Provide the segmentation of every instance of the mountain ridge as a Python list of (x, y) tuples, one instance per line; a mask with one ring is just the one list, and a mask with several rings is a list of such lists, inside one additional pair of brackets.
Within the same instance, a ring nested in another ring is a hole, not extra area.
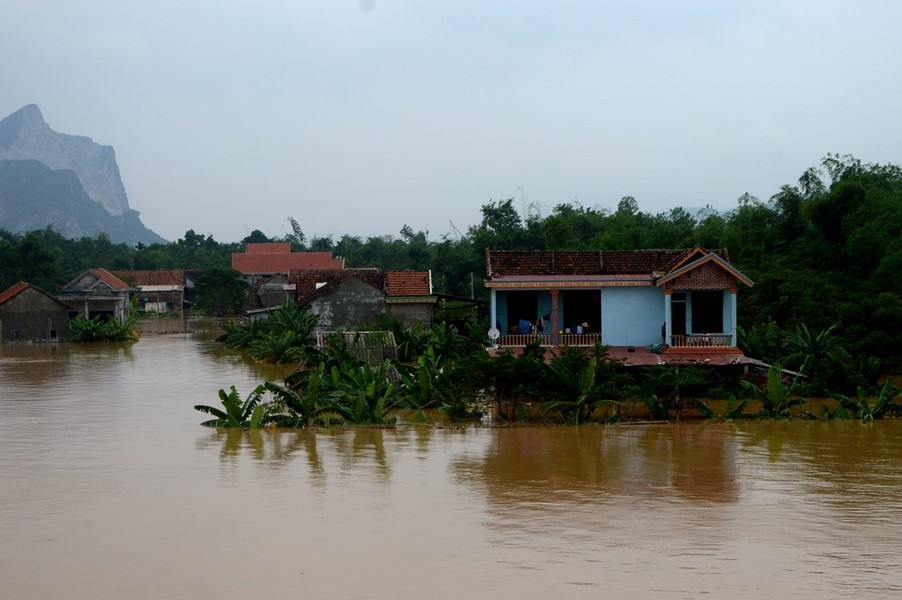
[[(132, 244), (166, 242), (163, 238), (143, 225), (138, 212), (130, 208), (112, 146), (98, 144), (89, 137), (59, 133), (49, 128), (37, 104), (29, 104), (0, 120), (0, 163), (5, 162), (0, 183), (0, 227), (13, 231), (20, 231), (51, 225), (67, 238), (106, 232), (112, 241)], [(35, 161), (47, 167), (48, 171), (71, 175), (52, 175), (31, 165), (27, 161)], [(103, 212), (98, 214), (90, 203), (94, 204)], [(47, 195), (51, 191), (63, 198)], [(28, 202), (27, 208), (15, 205)]]

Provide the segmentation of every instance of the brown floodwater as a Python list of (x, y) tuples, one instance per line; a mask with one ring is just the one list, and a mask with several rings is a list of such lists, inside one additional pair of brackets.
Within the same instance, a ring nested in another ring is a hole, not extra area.
[(567, 427), (401, 426), (293, 431), (228, 431), (203, 428), (195, 403), (218, 405), (217, 390), (234, 384), (243, 395), (264, 379), (281, 375), (226, 352), (205, 332), (147, 335), (131, 346), (0, 345), (0, 597), (13, 599), (406, 598), (902, 598), (902, 421), (699, 423)]

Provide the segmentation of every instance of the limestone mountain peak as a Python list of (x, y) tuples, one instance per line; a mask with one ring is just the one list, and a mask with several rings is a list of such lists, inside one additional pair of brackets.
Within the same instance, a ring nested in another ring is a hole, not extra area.
[[(50, 224), (66, 235), (90, 235), (109, 227), (118, 231), (106, 231), (112, 238), (131, 243), (154, 243), (163, 239), (142, 225), (136, 212), (130, 208), (113, 147), (96, 143), (89, 137), (59, 133), (50, 128), (37, 104), (29, 104), (0, 120), (0, 173), (5, 179), (0, 182), (0, 227), (16, 231)], [(58, 205), (64, 196), (69, 199), (70, 215)], [(21, 217), (12, 221), (13, 213)], [(36, 167), (43, 164), (45, 170)]]
[(112, 147), (98, 144), (88, 137), (58, 133), (52, 130), (45, 121), (39, 107), (35, 104), (29, 104), (0, 121), (0, 160), (37, 160), (56, 170), (73, 170), (89, 196), (113, 216), (122, 215), (130, 210), (125, 190)]

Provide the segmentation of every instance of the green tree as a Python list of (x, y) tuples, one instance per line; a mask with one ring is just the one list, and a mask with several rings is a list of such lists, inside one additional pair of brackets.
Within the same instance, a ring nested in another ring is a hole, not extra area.
[(256, 229), (247, 236), (242, 240), (242, 244), (253, 243), (269, 243), (273, 241), (261, 231)]
[(217, 316), (225, 316), (237, 313), (245, 299), (248, 289), (246, 282), (242, 279), (241, 274), (233, 269), (213, 268), (204, 273), (197, 282), (196, 288), (198, 307), (205, 312)]

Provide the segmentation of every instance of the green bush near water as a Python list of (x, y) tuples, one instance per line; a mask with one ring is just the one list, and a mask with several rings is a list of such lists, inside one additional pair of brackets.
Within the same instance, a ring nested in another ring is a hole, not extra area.
[[(359, 338), (335, 336), (321, 349), (312, 342), (317, 318), (289, 305), (270, 314), (270, 321), (224, 325), (226, 331), (219, 339), (232, 349), (242, 349), (256, 358), (276, 362), (297, 362), (301, 366), (282, 383), (266, 382), (258, 390), (259, 419), (217, 419), (204, 424), (220, 426), (302, 426), (337, 424), (390, 424), (398, 410), (413, 410), (417, 421), (426, 421), (425, 410), (440, 409), (452, 420), (477, 420), (490, 410), (502, 422), (529, 420), (559, 423), (614, 422), (639, 418), (658, 420), (680, 419), (686, 412), (707, 419), (731, 420), (741, 418), (784, 419), (813, 416), (802, 409), (805, 387), (811, 388), (811, 378), (787, 379), (780, 367), (771, 367), (764, 388), (742, 379), (737, 370), (728, 375), (718, 369), (689, 366), (626, 367), (609, 357), (606, 347), (563, 348), (553, 352), (534, 344), (517, 353), (506, 351), (490, 356), (476, 335), (460, 333), (455, 326), (438, 325), (430, 331), (420, 328), (406, 330), (388, 321), (376, 325), (393, 331), (399, 342), (397, 351), (375, 364), (366, 363), (350, 346)], [(843, 396), (834, 416), (856, 415), (863, 420), (879, 417), (893, 406), (890, 388), (885, 387), (874, 407), (868, 403), (867, 388), (862, 388), (856, 401)], [(819, 361), (831, 360), (836, 351), (806, 356), (797, 340), (785, 347), (806, 359), (805, 371), (817, 372)], [(710, 398), (712, 389), (729, 400), (722, 414), (716, 414), (703, 398)], [(830, 349), (827, 332), (804, 336)], [(750, 404), (760, 404), (759, 412), (746, 412)], [(197, 406), (198, 410), (210, 413), (212, 408)], [(219, 397), (232, 398), (223, 389)]]
[(135, 320), (134, 315), (121, 323), (113, 317), (96, 317), (92, 319), (79, 315), (69, 321), (68, 338), (70, 342), (80, 343), (97, 342), (127, 342), (136, 341), (138, 337), (134, 330)]

